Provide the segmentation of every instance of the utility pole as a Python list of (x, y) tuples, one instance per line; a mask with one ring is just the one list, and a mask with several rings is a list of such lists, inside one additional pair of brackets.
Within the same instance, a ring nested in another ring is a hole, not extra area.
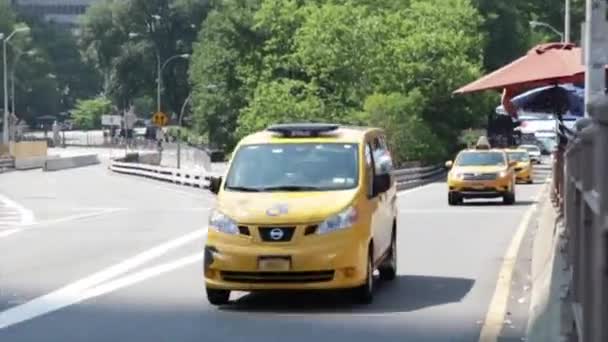
[(564, 33), (564, 43), (570, 43), (571, 22), (570, 4), (570, 0), (565, 0), (565, 12)]
[[(586, 70), (585, 77), (585, 109), (591, 98), (604, 93), (606, 77), (605, 76), (605, 66), (608, 62), (605, 54), (607, 41), (605, 37), (606, 27), (606, 0), (586, 0), (586, 20), (584, 36), (584, 53)], [(589, 116), (587, 109), (584, 116)]]

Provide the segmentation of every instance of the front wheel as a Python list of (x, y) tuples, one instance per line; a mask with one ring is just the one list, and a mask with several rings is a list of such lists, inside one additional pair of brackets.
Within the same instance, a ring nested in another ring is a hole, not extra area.
[(228, 304), (230, 295), (230, 291), (228, 290), (222, 290), (206, 288), (207, 298), (210, 303), (217, 306), (222, 305)]
[(450, 192), (449, 194), (448, 192), (448, 203), (451, 207), (452, 206), (458, 205), (462, 203), (462, 199), (458, 194)]
[(373, 265), (373, 261), (371, 249), (372, 246), (370, 246), (370, 251), (368, 257), (366, 275), (366, 279), (364, 284), (354, 289), (354, 297), (355, 301), (361, 304), (371, 304), (373, 301), (373, 272), (374, 270)]
[(511, 192), (503, 196), (503, 203), (507, 205), (511, 205), (515, 204), (516, 199), (515, 197), (515, 193), (513, 192)]
[(391, 281), (396, 278), (397, 270), (397, 249), (396, 236), (396, 232), (393, 230), (390, 249), (388, 257), (379, 268), (379, 275), (381, 280), (386, 281)]

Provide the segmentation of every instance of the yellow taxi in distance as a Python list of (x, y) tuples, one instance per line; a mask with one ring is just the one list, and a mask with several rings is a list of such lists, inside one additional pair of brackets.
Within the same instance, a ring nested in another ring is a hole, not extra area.
[(497, 149), (468, 149), (460, 152), (456, 157), (454, 162), (450, 161), (446, 162), (446, 167), (451, 169), (448, 175), (448, 201), (449, 205), (457, 205), (462, 204), (464, 199), (475, 198), (495, 198), (502, 197), (504, 203), (509, 205), (514, 204), (516, 200), (515, 187), (515, 175), (514, 170), (515, 162), (510, 162), (505, 151)]
[(224, 177), (210, 178), (209, 190), (217, 195), (217, 208), (210, 214), (204, 261), (204, 274), (207, 296), (210, 304), (219, 305), (229, 303), (230, 291), (352, 289), (353, 298), (362, 303), (371, 303), (373, 296), (373, 273), (377, 269), (384, 280), (395, 280), (397, 269), (397, 229), (396, 184), (392, 175), (392, 162), (383, 131), (375, 128), (346, 127), (330, 124), (280, 124), (246, 137), (237, 146)]
[(516, 162), (515, 169), (514, 169), (516, 176), (516, 181), (524, 182), (528, 184), (533, 184), (533, 165), (529, 154), (527, 150), (523, 149), (507, 149), (506, 152), (510, 161)]

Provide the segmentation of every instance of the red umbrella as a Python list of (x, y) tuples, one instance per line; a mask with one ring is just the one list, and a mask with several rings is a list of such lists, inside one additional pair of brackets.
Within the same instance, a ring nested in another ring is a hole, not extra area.
[(499, 69), (453, 92), (459, 94), (492, 89), (497, 90), (508, 89), (512, 92), (517, 92), (530, 87), (562, 83), (575, 83), (584, 81), (584, 73), (585, 69), (581, 59), (581, 49), (572, 44), (556, 43), (550, 43), (537, 46), (529, 51), (526, 55)]

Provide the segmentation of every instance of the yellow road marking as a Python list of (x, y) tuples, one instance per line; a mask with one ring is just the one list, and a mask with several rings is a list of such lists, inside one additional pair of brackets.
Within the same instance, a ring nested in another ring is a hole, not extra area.
[[(533, 204), (526, 212), (512, 239), (504, 257), (493, 296), (481, 330), (479, 342), (492, 342), (497, 341), (502, 329), (507, 308), (513, 274), (521, 244), (525, 235), (533, 214), (536, 209), (538, 204)], [(548, 187), (544, 185), (534, 201), (538, 203)]]

